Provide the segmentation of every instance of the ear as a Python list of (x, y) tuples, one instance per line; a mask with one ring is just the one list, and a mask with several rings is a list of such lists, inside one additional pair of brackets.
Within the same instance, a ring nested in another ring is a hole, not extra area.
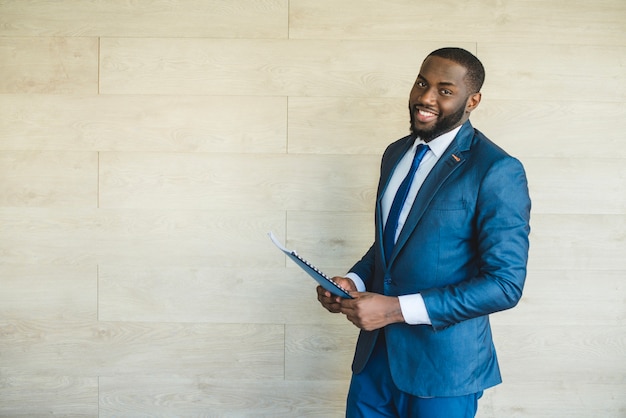
[(467, 99), (465, 112), (469, 114), (470, 113), (479, 105), (482, 96), (480, 92), (476, 92), (478, 93), (471, 94)]

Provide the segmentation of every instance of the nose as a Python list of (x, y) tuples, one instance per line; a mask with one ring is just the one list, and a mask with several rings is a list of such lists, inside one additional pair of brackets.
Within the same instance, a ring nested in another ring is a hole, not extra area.
[(413, 105), (419, 105), (432, 107), (435, 103), (436, 99), (435, 90), (427, 86), (425, 87), (414, 86), (410, 94), (410, 103)]
[(422, 90), (421, 94), (418, 96), (418, 100), (420, 103), (427, 104), (431, 104), (435, 103), (435, 97), (436, 97), (434, 89), (429, 87)]

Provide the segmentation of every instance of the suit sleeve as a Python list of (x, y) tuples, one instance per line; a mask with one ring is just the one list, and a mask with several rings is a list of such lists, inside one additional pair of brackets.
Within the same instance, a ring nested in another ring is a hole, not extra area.
[(508, 157), (495, 162), (480, 181), (476, 203), (475, 224), (475, 244), (477, 260), (477, 274), (454, 284), (421, 292), (434, 330), (443, 329), (463, 321), (514, 307), (520, 301), (525, 280), (529, 247), (530, 217), (530, 200), (525, 172), (521, 163), (512, 157)]
[(367, 289), (371, 288), (369, 284), (373, 278), (375, 262), (374, 243), (370, 248), (365, 254), (349, 271), (358, 275), (364, 283)]

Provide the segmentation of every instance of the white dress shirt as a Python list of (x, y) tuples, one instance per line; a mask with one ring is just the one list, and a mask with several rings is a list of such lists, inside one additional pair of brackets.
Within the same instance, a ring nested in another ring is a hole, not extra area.
[[(430, 149), (423, 158), (416, 172), (403, 207), (400, 213), (394, 243), (398, 237), (411, 209), (420, 188), (427, 176), (445, 151), (451, 143), (461, 127), (460, 126), (434, 139), (427, 144)], [(381, 206), (383, 220), (386, 223), (389, 212), (396, 193), (401, 183), (408, 173), (418, 144), (425, 142), (418, 138), (410, 149), (401, 159), (394, 170), (382, 197)], [(399, 296), (401, 310), (406, 323), (413, 325), (422, 324), (431, 324), (422, 296), (419, 293)], [(357, 274), (350, 272), (346, 276), (354, 282), (359, 292), (366, 291), (364, 282)]]

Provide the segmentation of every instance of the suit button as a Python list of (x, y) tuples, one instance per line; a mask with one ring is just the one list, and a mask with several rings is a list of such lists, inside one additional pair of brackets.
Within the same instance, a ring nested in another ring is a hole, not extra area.
[(384, 281), (385, 285), (390, 285), (392, 283), (392, 279), (390, 275), (388, 274), (386, 274), (384, 278)]

